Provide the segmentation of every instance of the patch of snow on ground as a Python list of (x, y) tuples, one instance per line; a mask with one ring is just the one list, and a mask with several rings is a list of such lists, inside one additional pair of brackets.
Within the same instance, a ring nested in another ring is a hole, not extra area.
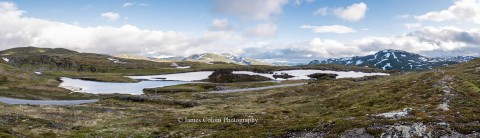
[(411, 108), (408, 108), (404, 109), (400, 111), (395, 111), (384, 113), (382, 113), (375, 116), (377, 116), (387, 118), (391, 118), (396, 119), (407, 116), (412, 109)]
[(123, 64), (127, 62), (123, 62), (117, 59), (113, 58), (106, 58), (109, 60), (115, 62), (113, 63), (118, 63)]
[(175, 68), (182, 69), (187, 69), (192, 67), (190, 66), (179, 66)]
[(9, 62), (9, 59), (5, 57), (2, 57), (2, 58), (5, 62)]

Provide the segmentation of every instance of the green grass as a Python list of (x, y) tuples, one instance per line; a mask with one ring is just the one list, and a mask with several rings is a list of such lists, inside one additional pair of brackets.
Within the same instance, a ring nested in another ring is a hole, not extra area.
[[(204, 83), (186, 84), (161, 88), (157, 88), (158, 95), (132, 96), (126, 96), (122, 98), (115, 96), (104, 96), (100, 102), (91, 104), (67, 106), (33, 106), (19, 105), (15, 106), (0, 104), (0, 122), (8, 122), (0, 126), (0, 136), (14, 136), (20, 134), (30, 137), (48, 137), (54, 135), (61, 137), (153, 137), (157, 136), (168, 137), (285, 137), (288, 133), (300, 132), (321, 132), (326, 137), (338, 137), (341, 133), (354, 128), (366, 128), (367, 132), (378, 137), (386, 126), (396, 124), (410, 124), (418, 122), (434, 125), (440, 122), (448, 122), (453, 130), (466, 134), (480, 131), (478, 120), (480, 120), (480, 60), (476, 60), (466, 63), (442, 68), (438, 71), (428, 71), (398, 74), (391, 76), (356, 79), (341, 79), (320, 81), (302, 86), (281, 88), (248, 92), (221, 94), (198, 93), (209, 90), (217, 86), (224, 86), (242, 88), (268, 86), (272, 82), (250, 83), (236, 83), (216, 84)], [(243, 70), (267, 71), (281, 69), (324, 69), (338, 67), (344, 70), (350, 70), (344, 66), (329, 66), (276, 67), (264, 66), (211, 65), (191, 63), (195, 68), (180, 71), (209, 70), (232, 68)], [(179, 117), (198, 118), (246, 118), (253, 117), (260, 120), (257, 124), (221, 123), (186, 123), (177, 121)], [(452, 94), (449, 111), (438, 110), (437, 107), (442, 101), (444, 94), (438, 84), (446, 76), (452, 76), (452, 81), (447, 83), (452, 89)], [(58, 82), (49, 82), (45, 81), (73, 72), (56, 72), (32, 79), (36, 81), (15, 81), (25, 84), (35, 84), (41, 86), (48, 84), (52, 86)], [(372, 116), (381, 113), (401, 110), (407, 108), (412, 108), (411, 114), (405, 118), (397, 119), (387, 119)], [(112, 76), (123, 75), (131, 69), (125, 69), (125, 72), (80, 74), (78, 76), (92, 76), (99, 75)], [(4, 87), (14, 87), (13, 82), (8, 82)], [(132, 69), (136, 74), (143, 69)], [(430, 126), (427, 130), (440, 129)], [(23, 93), (19, 90), (11, 94)], [(56, 127), (58, 122), (64, 127)], [(35, 94), (28, 91), (25, 95)], [(21, 121), (27, 119), (33, 121)]]
[[(248, 136), (259, 137), (280, 137), (289, 132), (317, 131), (330, 131), (329, 135), (334, 136), (352, 128), (367, 127), (375, 123), (392, 124), (392, 121), (384, 120), (377, 120), (366, 117), (366, 114), (375, 114), (398, 110), (408, 107), (419, 110), (416, 115), (402, 120), (408, 122), (427, 121), (432, 119), (421, 114), (425, 112), (434, 113), (428, 108), (434, 108), (440, 101), (439, 91), (430, 88), (440, 76), (429, 72), (413, 74), (382, 78), (357, 82), (346, 79), (324, 81), (304, 86), (283, 88), (252, 92), (224, 94), (209, 94), (201, 93), (169, 92), (160, 94), (162, 98), (175, 100), (168, 102), (162, 102), (107, 99), (95, 104), (81, 105), (69, 107), (57, 106), (52, 108), (38, 107), (26, 107), (30, 112), (22, 112), (17, 106), (3, 107), (24, 114), (31, 114), (46, 120), (57, 121), (61, 118), (47, 116), (53, 113), (65, 115), (77, 112), (83, 116), (63, 118), (73, 122), (64, 124), (71, 127), (81, 124), (79, 130), (54, 130), (61, 136), (116, 136), (152, 136), (189, 137), (198, 136), (221, 137), (244, 137)], [(261, 121), (256, 124), (219, 123), (182, 123), (177, 121), (178, 117), (201, 118), (208, 117), (221, 118), (225, 117), (236, 118), (246, 118), (251, 116)], [(168, 88), (169, 90), (184, 89), (203, 90), (209, 88), (211, 84), (198, 83), (198, 84), (185, 84)], [(201, 103), (196, 106), (184, 106), (179, 102), (173, 101), (188, 101)], [(230, 84), (240, 87), (255, 87), (260, 85), (251, 83), (241, 84)], [(114, 110), (115, 112), (105, 112), (104, 109)], [(373, 134), (379, 134), (374, 130), (369, 130)], [(95, 120), (95, 124), (88, 123)], [(261, 85), (270, 85), (267, 82)], [(417, 81), (423, 83), (416, 83), (412, 81)], [(131, 131), (134, 127), (137, 131)]]
[(154, 88), (148, 88), (144, 89), (144, 93), (149, 94), (167, 93), (184, 92), (201, 92), (214, 91), (219, 90), (223, 88), (230, 89), (236, 89), (251, 88), (278, 85), (282, 83), (272, 82), (241, 82), (239, 83), (195, 83), (183, 84), (171, 86), (162, 87)]

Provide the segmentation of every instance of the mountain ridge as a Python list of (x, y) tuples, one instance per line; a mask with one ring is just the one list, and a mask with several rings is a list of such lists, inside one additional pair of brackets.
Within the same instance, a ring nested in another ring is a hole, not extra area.
[(428, 57), (418, 54), (400, 50), (389, 49), (385, 49), (369, 55), (363, 56), (359, 56), (339, 58), (331, 58), (323, 60), (314, 60), (309, 63), (309, 65), (324, 64), (333, 64), (348, 65), (365, 66), (383, 69), (384, 70), (397, 70), (406, 71), (425, 70), (440, 66), (446, 66), (450, 65), (464, 62), (472, 60), (476, 58), (472, 56), (465, 56), (443, 57)]
[(262, 62), (252, 58), (247, 57), (243, 57), (237, 56), (227, 53), (219, 54), (207, 53), (204, 53), (200, 54), (194, 54), (182, 60), (185, 61), (189, 61), (208, 62), (206, 63), (215, 62), (219, 62), (232, 63), (242, 65), (270, 65), (270, 64)]
[(220, 62), (231, 63), (241, 65), (273, 65), (268, 63), (262, 62), (256, 59), (248, 57), (242, 57), (227, 53), (218, 54), (210, 53), (202, 53), (200, 54), (193, 54), (187, 57), (169, 57), (163, 58), (147, 57), (136, 55), (121, 54), (117, 54), (113, 55), (114, 57), (126, 59), (144, 60), (158, 62), (177, 62), (184, 61), (203, 62), (207, 63), (216, 62)]

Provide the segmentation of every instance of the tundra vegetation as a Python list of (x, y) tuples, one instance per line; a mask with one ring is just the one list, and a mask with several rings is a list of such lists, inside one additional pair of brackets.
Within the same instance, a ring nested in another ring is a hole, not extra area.
[[(145, 90), (146, 95), (101, 95), (99, 102), (87, 104), (62, 106), (10, 105), (0, 103), (0, 137), (293, 137), (316, 136), (330, 137), (353, 136), (395, 136), (402, 137), (409, 136), (416, 137), (465, 136), (474, 137), (479, 135), (480, 125), (480, 59), (460, 64), (421, 72), (398, 73), (392, 76), (332, 79), (300, 86), (246, 92), (215, 94), (201, 92), (224, 88), (242, 88), (275, 85), (271, 82), (198, 83)], [(96, 55), (92, 56), (92, 60), (82, 59), (75, 52), (61, 56), (71, 56), (73, 66), (50, 64), (53, 60), (46, 62), (30, 62), (0, 63), (0, 75), (8, 77), (6, 83), (1, 84), (0, 95), (10, 97), (33, 99), (85, 99), (97, 97), (95, 95), (80, 93), (72, 93), (67, 90), (56, 87), (59, 83), (58, 76), (70, 76), (79, 77), (90, 76), (98, 79), (108, 76), (113, 76), (183, 72), (201, 70), (216, 70), (220, 69), (245, 70), (260, 72), (287, 69), (316, 69), (375, 72), (375, 69), (336, 65), (285, 67), (261, 66), (240, 66), (228, 64), (208, 64), (188, 62), (178, 63), (191, 65), (192, 69), (174, 69), (159, 63), (125, 60), (128, 65), (117, 65), (108, 61), (91, 64), (87, 61), (94, 61)], [(259, 122), (249, 123), (211, 122), (185, 122), (181, 119), (226, 118), (257, 118)], [(78, 71), (82, 63), (85, 67), (99, 64), (95, 71), (89, 70)], [(43, 70), (43, 74), (38, 75), (31, 72), (42, 68), (52, 68)], [(298, 83), (303, 81), (283, 82), (286, 83)], [(142, 67), (142, 62), (150, 64)], [(9, 56), (14, 61), (21, 61)], [(56, 54), (45, 54), (50, 56)]]

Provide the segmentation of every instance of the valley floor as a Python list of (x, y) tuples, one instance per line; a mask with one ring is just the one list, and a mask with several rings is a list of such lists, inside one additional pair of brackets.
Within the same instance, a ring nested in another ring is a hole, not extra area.
[(159, 95), (127, 96), (129, 95), (104, 97), (97, 103), (63, 106), (12, 105), (0, 104), (0, 137), (111, 137), (270, 137), (314, 137), (318, 136), (327, 137), (356, 137), (360, 136), (371, 137), (386, 137), (390, 136), (407, 137), (436, 137), (445, 136), (478, 137), (480, 130), (480, 69), (480, 64), (472, 63), (464, 64), (437, 70), (384, 77), (372, 80), (350, 79), (339, 79), (335, 80), (311, 82), (305, 85), (236, 93), (172, 92)]

